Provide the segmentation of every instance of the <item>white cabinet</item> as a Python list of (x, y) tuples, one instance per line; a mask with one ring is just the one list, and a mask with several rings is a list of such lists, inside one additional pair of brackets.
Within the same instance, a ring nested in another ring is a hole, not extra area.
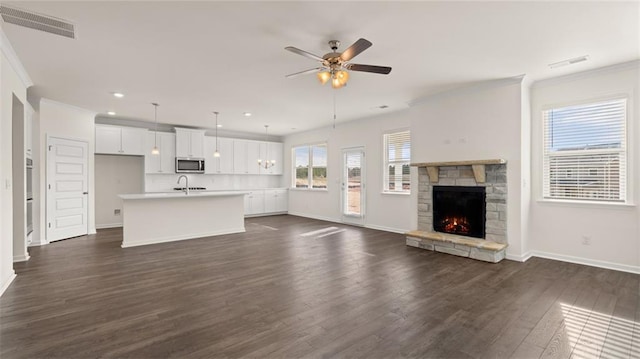
[(233, 139), (225, 138), (218, 138), (218, 152), (220, 153), (220, 157), (214, 157), (213, 154), (216, 148), (216, 137), (205, 136), (204, 156), (205, 160), (205, 174), (233, 174), (234, 158), (234, 152)]
[[(166, 173), (172, 174), (175, 173), (175, 153), (176, 137), (174, 133), (157, 132), (157, 142), (156, 139), (156, 135), (154, 131), (147, 132), (145, 148), (146, 149), (145, 158), (145, 173), (149, 174)], [(151, 154), (151, 151), (156, 144), (160, 152), (158, 155)]]
[(261, 214), (265, 212), (265, 196), (263, 190), (255, 190), (257, 191), (252, 191), (245, 195), (244, 204), (245, 202), (245, 215), (252, 215)]
[(234, 156), (233, 166), (235, 174), (260, 174), (260, 168), (257, 161), (260, 157), (260, 142), (247, 140), (233, 140)]
[(204, 142), (205, 136), (204, 137), (205, 130), (199, 130), (179, 128), (175, 128), (176, 134), (176, 157), (203, 158), (204, 156)]
[(261, 142), (260, 145), (260, 157), (263, 161), (268, 160), (276, 160), (275, 164), (267, 169), (260, 165), (260, 174), (264, 174), (283, 175), (283, 143), (267, 142)]
[(146, 142), (146, 136), (147, 130), (141, 128), (125, 127), (106, 125), (95, 125), (95, 153), (100, 154), (140, 155), (145, 155), (145, 150), (144, 145)]
[(279, 213), (288, 211), (288, 193), (286, 189), (269, 189), (264, 191), (264, 203), (265, 213)]

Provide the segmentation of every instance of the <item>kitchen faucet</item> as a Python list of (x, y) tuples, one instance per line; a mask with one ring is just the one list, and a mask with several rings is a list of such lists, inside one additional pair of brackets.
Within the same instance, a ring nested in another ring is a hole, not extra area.
[(180, 184), (180, 180), (183, 178), (185, 178), (185, 194), (187, 195), (189, 194), (189, 190), (188, 177), (185, 175), (180, 175), (178, 179), (177, 184)]

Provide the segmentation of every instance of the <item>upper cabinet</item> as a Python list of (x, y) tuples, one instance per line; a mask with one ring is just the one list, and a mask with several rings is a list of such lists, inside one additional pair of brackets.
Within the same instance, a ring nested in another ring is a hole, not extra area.
[[(176, 135), (172, 133), (158, 132), (156, 138), (156, 133), (153, 131), (149, 131), (146, 137), (145, 152), (145, 171), (147, 174), (170, 173), (170, 174), (175, 173), (175, 156)], [(156, 144), (160, 153), (156, 155), (150, 153)]]
[(233, 140), (234, 154), (234, 174), (260, 174), (260, 169), (258, 165), (258, 160), (260, 157), (260, 142), (247, 140)]
[(147, 130), (140, 128), (126, 127), (95, 124), (95, 154), (141, 155), (145, 154), (144, 146), (146, 138)]
[(205, 158), (204, 150), (205, 130), (199, 130), (179, 128), (175, 128), (176, 134), (176, 157), (201, 158)]
[(214, 153), (216, 149), (216, 137), (205, 136), (204, 156), (205, 160), (205, 174), (233, 174), (234, 156), (234, 152), (233, 139), (225, 138), (218, 138), (218, 151), (220, 155), (219, 157), (214, 157)]

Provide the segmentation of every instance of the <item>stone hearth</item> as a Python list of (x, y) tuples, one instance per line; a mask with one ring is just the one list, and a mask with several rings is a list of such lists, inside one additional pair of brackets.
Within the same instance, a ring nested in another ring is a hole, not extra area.
[[(507, 245), (507, 193), (506, 160), (489, 160), (449, 162), (411, 164), (418, 167), (419, 172), (418, 195), (418, 231), (407, 232), (407, 245), (495, 263), (504, 258)], [(437, 232), (433, 228), (433, 185), (452, 186), (481, 186), (486, 188), (486, 210), (485, 239), (479, 239)]]

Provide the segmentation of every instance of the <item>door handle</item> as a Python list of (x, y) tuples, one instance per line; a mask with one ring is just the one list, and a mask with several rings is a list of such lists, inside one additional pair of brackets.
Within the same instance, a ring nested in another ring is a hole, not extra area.
[(83, 195), (87, 195), (89, 193), (87, 192), (83, 192)]

